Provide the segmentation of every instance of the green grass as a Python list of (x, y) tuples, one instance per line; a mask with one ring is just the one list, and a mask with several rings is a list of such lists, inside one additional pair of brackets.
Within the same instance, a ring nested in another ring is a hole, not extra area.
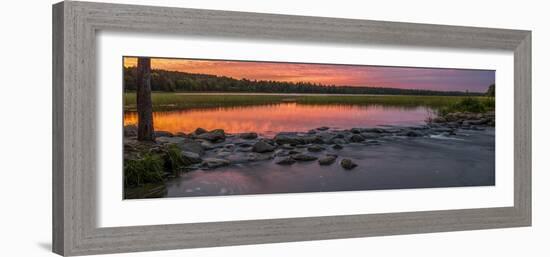
[[(454, 106), (460, 106), (459, 104), (466, 99), (470, 99), (481, 102), (486, 109), (494, 109), (494, 98), (479, 96), (474, 97), (464, 96), (421, 96), (399, 95), (256, 95), (218, 94), (192, 94), (153, 92), (152, 97), (154, 111), (163, 111), (187, 109), (244, 106), (275, 104), (285, 102), (295, 102), (300, 104), (315, 105), (329, 105), (333, 104), (344, 105), (377, 105), (409, 108), (420, 106), (428, 107), (440, 110)], [(124, 93), (125, 110), (130, 111), (135, 111), (136, 105), (136, 97), (135, 93)]]
[(181, 151), (176, 145), (170, 145), (167, 149), (166, 153), (164, 156), (164, 165), (166, 170), (171, 171), (173, 175), (175, 175), (186, 165), (185, 161), (182, 156)]
[(124, 182), (126, 186), (137, 186), (142, 185), (148, 183), (158, 183), (163, 181), (162, 174), (163, 176), (163, 169), (164, 163), (163, 159), (159, 155), (146, 154), (140, 159), (132, 159), (124, 161)]
[(487, 97), (479, 98), (467, 97), (459, 101), (442, 107), (437, 109), (439, 115), (443, 116), (450, 113), (459, 112), (480, 113), (484, 113), (494, 109), (495, 102), (493, 97)]

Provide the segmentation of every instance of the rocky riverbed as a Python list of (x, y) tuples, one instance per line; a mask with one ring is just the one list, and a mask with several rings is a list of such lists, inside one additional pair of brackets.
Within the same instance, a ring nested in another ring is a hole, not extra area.
[[(135, 137), (137, 131), (135, 126), (127, 126), (124, 130), (124, 147), (125, 161), (139, 159), (146, 153), (162, 156), (167, 154), (170, 149), (177, 149), (180, 159), (177, 165), (165, 165), (163, 177), (167, 190), (161, 190), (157, 187), (148, 194), (143, 192), (143, 187), (126, 198), (177, 196), (290, 192), (356, 190), (394, 188), (429, 187), (469, 185), (489, 185), (494, 182), (494, 113), (477, 114), (463, 113), (453, 113), (428, 121), (425, 125), (415, 126), (384, 126), (339, 129), (327, 127), (318, 127), (305, 132), (283, 132), (271, 137), (265, 137), (254, 132), (231, 134), (219, 129), (208, 131), (199, 127), (190, 134), (156, 131), (156, 142), (148, 143), (138, 142)], [(333, 182), (318, 182), (319, 177), (311, 175), (294, 177), (287, 174), (284, 179), (277, 175), (278, 183), (287, 184), (268, 190), (273, 186), (227, 185), (234, 177), (224, 177), (230, 174), (240, 174), (253, 172), (255, 177), (261, 177), (275, 171), (301, 170), (306, 169), (310, 172), (317, 170), (331, 170), (343, 178), (335, 178), (335, 182), (345, 178), (345, 174), (378, 171), (385, 171), (386, 182), (371, 178), (361, 184), (356, 182), (372, 175), (359, 175), (356, 181), (351, 181), (338, 185)], [(454, 172), (461, 169), (467, 169), (468, 165), (479, 170), (487, 170), (472, 178), (431, 184), (425, 181), (438, 180), (418, 173), (418, 168), (424, 165), (435, 167), (426, 169), (430, 171), (436, 170), (444, 175), (446, 165)], [(199, 185), (208, 179), (224, 184), (215, 186)], [(181, 183), (189, 183), (194, 179), (201, 180), (190, 184), (182, 187)], [(397, 183), (407, 177), (411, 183)], [(292, 186), (293, 181), (301, 181), (302, 187), (298, 185)], [(418, 177), (411, 176), (416, 169)], [(410, 170), (409, 174), (396, 174)], [(330, 188), (326, 188), (327, 183), (334, 185)], [(325, 184), (324, 189), (319, 188), (321, 184)], [(174, 190), (174, 188), (186, 188), (182, 190)], [(387, 176), (394, 173), (393, 179)]]

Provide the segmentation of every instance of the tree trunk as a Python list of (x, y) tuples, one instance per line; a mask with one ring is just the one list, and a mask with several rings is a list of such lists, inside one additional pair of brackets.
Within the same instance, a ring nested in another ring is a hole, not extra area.
[(137, 67), (137, 101), (138, 123), (138, 141), (154, 141), (154, 134), (153, 121), (152, 110), (151, 87), (151, 65), (150, 58), (139, 57)]

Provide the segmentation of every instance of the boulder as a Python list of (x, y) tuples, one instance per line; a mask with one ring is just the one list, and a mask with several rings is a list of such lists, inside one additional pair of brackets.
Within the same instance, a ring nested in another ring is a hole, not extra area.
[(294, 160), (299, 161), (313, 161), (318, 159), (317, 157), (301, 153), (299, 153), (291, 156)]
[(225, 133), (223, 129), (216, 129), (211, 131), (195, 136), (197, 137), (195, 138), (207, 140), (214, 143), (220, 142), (224, 141), (226, 137)]
[(220, 167), (227, 166), (230, 164), (230, 161), (224, 159), (212, 158), (204, 158), (202, 162), (202, 166), (205, 168), (212, 169)]
[(315, 135), (309, 135), (302, 137), (302, 139), (305, 144), (313, 144), (311, 143), (318, 144), (323, 144), (324, 142), (322, 138), (322, 137)]
[(290, 157), (284, 157), (286, 158), (277, 159), (275, 163), (279, 165), (291, 165), (297, 162), (296, 161), (296, 160)]
[(215, 145), (211, 142), (207, 140), (202, 140), (198, 139), (197, 141), (196, 139), (196, 142), (200, 143), (201, 146), (206, 150), (211, 150), (217, 147), (216, 145)]
[(201, 159), (199, 154), (193, 152), (185, 151), (181, 151), (181, 156), (183, 161), (186, 166), (193, 164), (200, 163), (202, 162), (202, 159)]
[(252, 139), (256, 139), (258, 136), (258, 134), (254, 132), (246, 132), (248, 133), (243, 133), (239, 134), (239, 136), (240, 138), (249, 140)]
[(191, 139), (180, 137), (160, 137), (155, 139), (157, 143), (170, 144), (175, 144), (180, 150), (185, 151), (196, 153), (200, 155), (203, 155), (205, 150), (201, 143), (193, 140)]
[(196, 153), (200, 155), (203, 155), (205, 151), (205, 148), (198, 142), (191, 140), (187, 140), (177, 144), (178, 148), (184, 151), (192, 152)]
[(329, 154), (324, 157), (319, 159), (318, 161), (320, 165), (330, 165), (334, 163), (337, 158), (337, 155), (333, 155)]
[(372, 139), (380, 137), (382, 135), (379, 133), (370, 132), (367, 132), (359, 134), (365, 139)]
[(304, 140), (298, 135), (295, 133), (278, 133), (274, 138), (275, 142), (280, 145), (288, 144), (291, 145), (295, 145), (304, 144)]
[(316, 135), (322, 142), (322, 144), (328, 144), (332, 143), (332, 142), (335, 138), (335, 134), (330, 132), (322, 132)]
[(353, 134), (353, 135), (349, 137), (349, 141), (352, 142), (361, 142), (365, 140), (366, 139), (362, 136), (358, 134)]
[(307, 149), (308, 151), (313, 152), (320, 152), (324, 150), (325, 150), (325, 148), (321, 146), (317, 145), (311, 145), (313, 146), (309, 146)]
[(274, 151), (276, 147), (270, 144), (269, 144), (262, 140), (257, 142), (253, 145), (252, 150), (253, 152), (262, 153), (270, 152)]
[(339, 145), (340, 144), (336, 144), (331, 147), (336, 150), (340, 150), (343, 149), (343, 146)]
[(253, 153), (249, 153), (247, 157), (249, 161), (261, 161), (270, 160), (274, 158), (275, 157), (271, 154), (263, 154), (252, 152)]
[(381, 133), (385, 133), (387, 131), (381, 128), (363, 128), (362, 131), (363, 132)]
[(341, 167), (347, 170), (350, 170), (358, 166), (358, 165), (351, 160), (352, 159), (342, 159), (340, 163)]
[(415, 137), (420, 137), (424, 136), (424, 133), (421, 132), (416, 130), (409, 130), (402, 132), (399, 134), (400, 136)]
[(315, 130), (324, 131), (325, 131), (329, 129), (329, 127), (323, 126), (318, 128)]
[(334, 138), (343, 139), (346, 137), (346, 132), (342, 131), (338, 131), (337, 133), (336, 130), (333, 136)]
[(358, 128), (352, 128), (350, 131), (352, 132), (350, 133), (359, 134), (362, 132), (362, 129)]
[(206, 129), (202, 128), (198, 127), (200, 128), (198, 128), (192, 133), (195, 135), (200, 135), (208, 132)]

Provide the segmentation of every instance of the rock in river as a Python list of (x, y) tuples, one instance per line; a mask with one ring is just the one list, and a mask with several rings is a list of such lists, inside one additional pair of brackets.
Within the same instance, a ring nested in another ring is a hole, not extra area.
[(202, 128), (200, 128), (200, 127), (196, 129), (193, 133), (196, 135), (200, 135), (208, 132), (206, 129)]
[(342, 147), (340, 144), (336, 144), (331, 147), (336, 150), (340, 150), (343, 149), (343, 145)]
[(274, 138), (275, 142), (280, 145), (288, 144), (291, 145), (296, 145), (303, 144), (304, 142), (304, 140), (298, 135), (294, 133), (283, 133), (285, 132), (277, 134)]
[(243, 133), (239, 134), (239, 137), (243, 139), (256, 139), (258, 136), (258, 134), (254, 132), (246, 132), (248, 133)]
[(159, 143), (171, 144), (175, 144), (180, 150), (185, 151), (196, 153), (200, 155), (204, 155), (204, 148), (201, 144), (200, 142), (195, 141), (191, 139), (180, 137), (160, 137), (155, 139)]
[(282, 158), (276, 161), (276, 164), (283, 165), (291, 165), (295, 163), (296, 161), (296, 160), (290, 157), (284, 157), (286, 158)]
[(292, 158), (297, 161), (311, 161), (319, 159), (317, 157), (305, 154), (299, 153), (300, 154), (296, 154), (292, 155)]
[(370, 139), (379, 138), (381, 136), (380, 133), (368, 132), (364, 133), (359, 134), (364, 138), (366, 139)]
[(205, 158), (204, 160), (203, 158), (202, 166), (206, 168), (212, 169), (229, 165), (230, 163), (230, 161), (224, 159), (212, 158)]
[(325, 150), (325, 148), (321, 146), (317, 145), (313, 145), (307, 148), (307, 150), (311, 152), (320, 152), (324, 150)]
[(251, 152), (253, 153), (248, 153), (247, 157), (248, 159), (248, 161), (253, 161), (251, 162), (257, 161), (261, 161), (270, 160), (274, 158), (275, 157), (271, 154), (263, 154), (257, 153)]
[(185, 165), (189, 165), (199, 163), (203, 162), (202, 161), (202, 160), (199, 155), (199, 154), (193, 152), (185, 151), (181, 151), (181, 155), (182, 159), (185, 164)]
[(203, 156), (204, 153), (204, 149), (202, 145), (198, 142), (191, 140), (186, 140), (177, 144), (178, 148), (179, 148), (184, 151), (193, 152)]
[(424, 136), (424, 133), (420, 132), (421, 131), (412, 130), (408, 130), (403, 132), (402, 132), (398, 134), (399, 136), (416, 137), (420, 137)]
[(211, 131), (195, 136), (197, 137), (195, 138), (207, 140), (211, 142), (221, 142), (225, 140), (225, 133), (223, 129), (216, 129)]
[(337, 158), (337, 155), (336, 155), (329, 154), (324, 157), (318, 160), (319, 164), (322, 165), (330, 165), (334, 163)]
[(342, 161), (340, 163), (343, 168), (347, 170), (350, 170), (358, 166), (357, 165), (357, 164), (352, 161), (353, 160), (347, 159), (342, 159)]
[(366, 139), (362, 136), (358, 134), (352, 134), (354, 135), (350, 136), (349, 141), (352, 142), (361, 142), (365, 140)]
[(356, 134), (360, 134), (362, 131), (362, 129), (358, 128), (353, 128), (349, 131), (352, 133)]
[(252, 148), (252, 151), (259, 153), (272, 152), (276, 147), (263, 141), (259, 141), (255, 143)]

